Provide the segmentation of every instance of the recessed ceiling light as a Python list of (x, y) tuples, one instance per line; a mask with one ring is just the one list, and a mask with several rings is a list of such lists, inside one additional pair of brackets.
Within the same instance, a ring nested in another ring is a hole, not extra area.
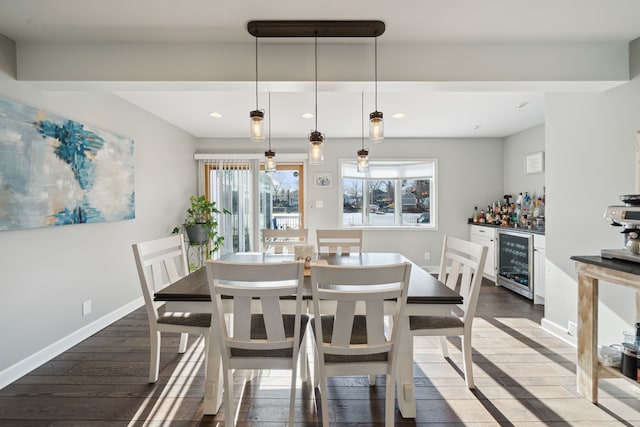
[(314, 114), (312, 113), (303, 113), (302, 116), (303, 118), (308, 119), (314, 118)]
[(392, 118), (396, 119), (400, 119), (405, 117), (407, 115), (404, 113), (399, 112), (394, 114), (393, 113)]
[(522, 102), (516, 105), (516, 107), (520, 109), (521, 108), (525, 107), (530, 104), (529, 103), (528, 101), (523, 101), (525, 102)]
[(221, 118), (223, 117), (222, 114), (221, 114), (217, 112), (210, 112), (209, 115), (210, 117), (215, 118)]

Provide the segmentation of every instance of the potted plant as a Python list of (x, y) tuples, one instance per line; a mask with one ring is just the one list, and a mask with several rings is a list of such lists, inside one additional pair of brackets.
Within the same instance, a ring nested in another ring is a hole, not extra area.
[[(223, 245), (224, 237), (218, 234), (217, 229), (218, 224), (217, 219), (218, 214), (226, 213), (231, 213), (224, 208), (221, 212), (216, 206), (216, 202), (206, 200), (205, 196), (190, 196), (190, 206), (186, 212), (185, 220), (183, 224), (190, 244), (193, 245), (201, 245), (211, 241), (211, 246), (210, 253), (217, 251)], [(177, 233), (180, 229), (177, 227), (173, 229), (173, 233)]]

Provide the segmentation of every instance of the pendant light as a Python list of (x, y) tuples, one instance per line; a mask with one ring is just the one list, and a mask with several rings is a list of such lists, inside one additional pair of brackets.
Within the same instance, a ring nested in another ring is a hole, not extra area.
[(271, 105), (270, 101), (271, 97), (271, 93), (269, 91), (268, 96), (268, 124), (269, 128), (268, 133), (269, 133), (268, 137), (269, 147), (268, 151), (265, 152), (265, 164), (264, 168), (266, 173), (275, 172), (276, 168), (275, 151), (271, 147)]
[(375, 79), (375, 111), (370, 114), (369, 138), (371, 143), (379, 143), (383, 141), (384, 137), (384, 132), (383, 113), (377, 110), (377, 35), (374, 36), (375, 46), (375, 65), (374, 69)]
[(318, 91), (317, 87), (318, 77), (318, 69), (317, 64), (318, 60), (317, 47), (317, 34), (314, 39), (315, 39), (315, 129), (308, 135), (309, 143), (309, 162), (313, 165), (322, 165), (324, 158), (324, 148), (323, 143), (324, 139), (324, 135), (317, 130), (317, 99)]
[(256, 60), (255, 58), (256, 74), (256, 109), (250, 112), (250, 137), (251, 141), (261, 143), (259, 142), (264, 142), (265, 139), (263, 123), (264, 115), (264, 111), (258, 109), (258, 39), (256, 36), (256, 43), (255, 52)]
[(364, 102), (364, 93), (362, 93), (361, 106), (361, 136), (362, 144), (361, 149), (357, 151), (357, 171), (362, 173), (366, 173), (369, 169), (368, 150), (364, 148)]

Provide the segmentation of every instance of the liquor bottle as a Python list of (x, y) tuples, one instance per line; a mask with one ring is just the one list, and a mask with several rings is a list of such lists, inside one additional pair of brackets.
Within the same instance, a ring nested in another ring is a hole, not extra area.
[(540, 216), (540, 199), (539, 199), (534, 202), (533, 216), (535, 220), (536, 219)]
[(478, 215), (478, 210), (476, 205), (474, 208), (473, 218), (473, 222), (476, 223), (478, 223), (479, 220)]

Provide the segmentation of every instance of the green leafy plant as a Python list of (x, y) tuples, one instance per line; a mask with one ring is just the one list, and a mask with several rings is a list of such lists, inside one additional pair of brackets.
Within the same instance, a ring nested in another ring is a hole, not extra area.
[[(224, 237), (218, 234), (217, 228), (218, 226), (218, 215), (231, 213), (227, 209), (219, 210), (216, 206), (216, 202), (207, 200), (205, 196), (191, 196), (190, 201), (191, 205), (187, 210), (183, 225), (189, 239), (190, 244), (201, 244), (211, 241), (210, 254), (216, 251), (223, 245)], [(177, 234), (180, 230), (179, 227), (175, 227), (172, 232)]]

